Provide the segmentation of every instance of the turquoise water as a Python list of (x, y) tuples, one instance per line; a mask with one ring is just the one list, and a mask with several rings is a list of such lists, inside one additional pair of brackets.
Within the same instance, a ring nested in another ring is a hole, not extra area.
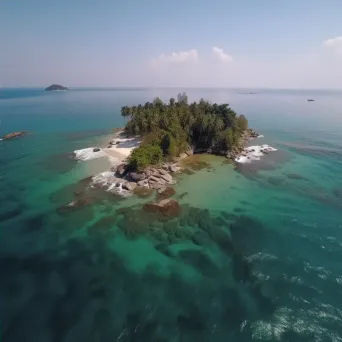
[[(17, 130), (27, 130), (30, 134), (20, 139), (0, 142), (0, 310), (2, 341), (270, 341), (342, 341), (342, 93), (323, 91), (279, 91), (261, 90), (255, 95), (241, 95), (235, 90), (209, 89), (185, 89), (191, 101), (202, 97), (214, 102), (228, 102), (236, 112), (247, 115), (251, 126), (266, 136), (251, 142), (255, 144), (266, 143), (279, 149), (261, 160), (237, 167), (218, 157), (204, 157), (210, 166), (192, 174), (179, 176), (175, 198), (182, 205), (182, 216), (168, 221), (151, 216), (141, 210), (142, 205), (155, 197), (121, 199), (97, 190), (84, 192), (88, 177), (109, 167), (108, 161), (99, 159), (88, 162), (76, 162), (70, 157), (73, 150), (106, 143), (112, 128), (123, 126), (119, 107), (149, 101), (157, 95), (166, 100), (184, 89), (78, 89), (67, 92), (45, 93), (40, 89), (9, 89), (0, 91), (0, 135)], [(78, 196), (87, 196), (81, 207), (71, 212), (60, 209)], [(307, 102), (307, 98), (315, 98), (316, 102)]]

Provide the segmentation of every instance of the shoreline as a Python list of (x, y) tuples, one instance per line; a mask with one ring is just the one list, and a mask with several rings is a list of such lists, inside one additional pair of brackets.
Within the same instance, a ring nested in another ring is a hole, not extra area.
[(107, 136), (103, 143), (101, 143), (102, 147), (100, 146), (94, 146), (81, 149), (73, 151), (75, 155), (75, 159), (79, 161), (88, 161), (94, 159), (100, 158), (107, 157), (109, 161), (113, 166), (118, 165), (126, 160), (134, 149), (140, 146), (141, 142), (141, 138), (137, 136), (135, 137), (127, 137), (124, 132), (124, 129), (120, 129), (114, 132), (109, 143), (104, 142), (108, 140)]
[(164, 213), (179, 213), (178, 195), (173, 186), (178, 183), (178, 176), (191, 175), (205, 168), (209, 172), (213, 172), (211, 165), (202, 156), (216, 156), (233, 163), (237, 166), (251, 163), (260, 160), (262, 156), (278, 150), (268, 145), (247, 146), (250, 141), (263, 136), (251, 130), (247, 131), (241, 136), (243, 145), (228, 153), (212, 153), (208, 150), (204, 153), (197, 153), (190, 149), (171, 161), (147, 167), (142, 171), (133, 171), (128, 168), (127, 158), (134, 149), (140, 146), (143, 139), (139, 136), (128, 136), (123, 129), (116, 129), (101, 145), (106, 147), (91, 147), (74, 151), (77, 161), (95, 161), (99, 158), (105, 158), (109, 161), (110, 167), (105, 169), (101, 172), (92, 175), (88, 178), (83, 191), (75, 196), (73, 201), (61, 207), (63, 211), (75, 210), (84, 206), (87, 201), (88, 195), (91, 199), (91, 192), (97, 189), (122, 198), (128, 197), (149, 198), (154, 192), (154, 196), (148, 201), (148, 205), (144, 208), (149, 211), (158, 212), (164, 217)]
[[(197, 153), (192, 148), (181, 154), (171, 162), (165, 162), (159, 165), (147, 167), (143, 172), (132, 172), (128, 170), (126, 161), (133, 150), (141, 145), (142, 139), (140, 136), (130, 136), (125, 133), (124, 128), (120, 128), (115, 130), (108, 143), (103, 143), (104, 147), (90, 147), (83, 149), (74, 151), (76, 159), (80, 161), (87, 161), (99, 158), (107, 158), (112, 166), (110, 169), (92, 176), (91, 186), (104, 188), (104, 190), (121, 196), (128, 196), (136, 192), (136, 189), (144, 189), (155, 190), (161, 194), (169, 187), (176, 183), (171, 174), (187, 173), (192, 174), (186, 165), (188, 160), (191, 162), (189, 157), (193, 155), (202, 155), (207, 153)], [(237, 164), (244, 164), (259, 160), (264, 155), (278, 150), (266, 144), (251, 146), (247, 146), (248, 142), (257, 138), (263, 138), (264, 136), (259, 134), (249, 128), (242, 135), (241, 147), (232, 151), (219, 154)], [(212, 155), (219, 155), (208, 150), (207, 154)], [(197, 167), (201, 169), (201, 162), (197, 161)]]

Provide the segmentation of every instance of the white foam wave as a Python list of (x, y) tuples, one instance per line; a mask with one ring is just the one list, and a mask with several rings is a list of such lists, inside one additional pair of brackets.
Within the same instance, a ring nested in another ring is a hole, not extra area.
[(268, 153), (271, 152), (277, 151), (278, 150), (266, 144), (262, 145), (261, 145), (246, 147), (240, 156), (235, 159), (236, 162), (241, 163), (248, 163), (254, 160), (260, 160), (260, 159), (263, 155)]
[(106, 157), (112, 166), (120, 164), (120, 159), (107, 153), (104, 149), (100, 149), (100, 151), (94, 152), (94, 147), (89, 147), (91, 148), (86, 148), (74, 151), (75, 157), (76, 160), (83, 161), (87, 161), (100, 158)]
[(336, 281), (337, 283), (342, 286), (342, 276), (338, 277), (337, 276)]
[(94, 152), (94, 148), (96, 147), (88, 147), (90, 148), (86, 148), (74, 151), (75, 157), (78, 160), (86, 161), (103, 157), (106, 157), (107, 155), (101, 148), (100, 151)]
[(92, 177), (92, 186), (96, 186), (94, 185), (100, 186), (106, 188), (106, 191), (123, 196), (128, 196), (132, 194), (128, 191), (122, 188), (122, 186), (125, 181), (125, 180), (115, 177), (114, 173), (110, 171), (106, 171), (98, 174)]
[(263, 260), (276, 260), (278, 259), (275, 255), (267, 253), (257, 252), (259, 253), (253, 254), (251, 255), (246, 258), (248, 261)]
[(259, 135), (258, 138), (264, 138), (264, 135)]

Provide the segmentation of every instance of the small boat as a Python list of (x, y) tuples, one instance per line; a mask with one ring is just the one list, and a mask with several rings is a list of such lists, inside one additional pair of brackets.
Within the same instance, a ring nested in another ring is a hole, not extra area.
[(314, 102), (316, 100), (312, 99), (309, 99), (306, 101), (310, 102)]

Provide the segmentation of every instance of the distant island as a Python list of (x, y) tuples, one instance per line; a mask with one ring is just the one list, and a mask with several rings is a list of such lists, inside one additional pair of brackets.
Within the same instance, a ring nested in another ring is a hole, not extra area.
[(44, 91), (57, 91), (68, 90), (68, 88), (64, 86), (56, 84), (53, 84), (48, 87), (44, 89), (46, 90)]

